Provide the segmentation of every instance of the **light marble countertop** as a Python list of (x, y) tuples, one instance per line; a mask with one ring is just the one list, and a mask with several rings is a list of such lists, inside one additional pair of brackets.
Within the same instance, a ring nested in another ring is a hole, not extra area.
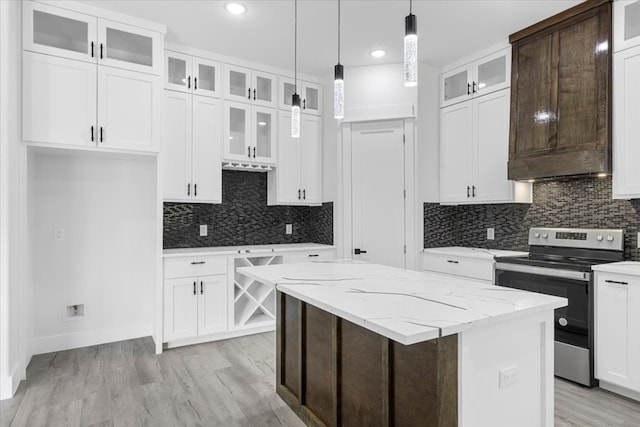
[(443, 254), (441, 255), (458, 256), (471, 257), (475, 258), (488, 259), (505, 256), (527, 256), (528, 252), (505, 250), (488, 249), (482, 248), (458, 247), (447, 247), (427, 248), (423, 249), (423, 253)]
[(478, 281), (434, 273), (414, 271), (361, 262), (345, 260), (239, 268), (238, 272), (266, 284), (274, 286), (282, 292), (400, 343), (408, 345), (462, 332), (469, 329), (497, 322), (503, 322), (518, 317), (566, 306), (568, 301), (564, 298), (489, 285), (481, 285)]
[(618, 262), (596, 265), (592, 267), (592, 270), (599, 272), (607, 272), (612, 273), (625, 274), (635, 276), (640, 276), (640, 262), (628, 261)]
[(207, 247), (191, 248), (169, 249), (163, 250), (163, 257), (166, 258), (190, 256), (194, 255), (198, 256), (213, 255), (227, 255), (251, 253), (255, 253), (294, 252), (299, 251), (328, 250), (335, 249), (335, 246), (326, 245), (314, 243), (294, 243), (290, 244), (275, 244), (269, 245), (237, 246)]

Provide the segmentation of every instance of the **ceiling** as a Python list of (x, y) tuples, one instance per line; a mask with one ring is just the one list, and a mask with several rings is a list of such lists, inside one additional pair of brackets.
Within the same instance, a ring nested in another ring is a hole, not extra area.
[[(223, 8), (225, 1), (200, 0), (80, 0), (85, 3), (167, 25), (167, 42), (189, 46), (280, 68), (293, 69), (294, 0), (239, 0), (249, 8), (247, 14), (236, 16), (226, 13)], [(441, 66), (507, 39), (508, 35), (581, 2), (573, 0), (414, 0), (413, 12), (418, 18), (419, 58), (421, 62)], [(342, 47), (341, 62), (345, 67), (402, 62), (404, 18), (409, 13), (409, 0), (342, 0)], [(298, 0), (298, 68), (300, 72), (321, 76), (330, 75), (337, 60), (337, 0)], [(367, 54), (374, 48), (384, 48), (389, 54), (381, 59), (374, 59)]]

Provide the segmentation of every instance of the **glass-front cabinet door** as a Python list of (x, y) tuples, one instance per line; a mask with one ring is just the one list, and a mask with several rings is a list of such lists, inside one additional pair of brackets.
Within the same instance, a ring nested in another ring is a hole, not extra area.
[(278, 85), (279, 89), (278, 90), (279, 93), (278, 98), (278, 105), (280, 109), (289, 111), (291, 110), (292, 96), (295, 91), (295, 84), (294, 79), (285, 77), (280, 77)]
[(510, 86), (511, 72), (511, 47), (509, 47), (474, 62), (474, 78), (472, 84), (472, 95), (477, 96), (483, 95), (506, 88)]
[(322, 93), (320, 85), (308, 82), (304, 82), (303, 85), (302, 100), (302, 104), (303, 112), (308, 114), (321, 115), (322, 113)]
[(191, 93), (192, 81), (192, 61), (191, 56), (171, 51), (165, 51), (165, 82), (164, 87), (167, 89)]
[(98, 52), (99, 64), (155, 74), (161, 74), (163, 66), (160, 62), (161, 55), (161, 37), (159, 33), (112, 21), (102, 19), (98, 20), (98, 37), (99, 41)]
[(276, 109), (260, 107), (252, 107), (253, 121), (253, 138), (251, 150), (252, 160), (259, 163), (265, 163), (274, 164), (276, 158), (275, 154), (276, 140)]
[(252, 153), (250, 141), (250, 123), (251, 119), (250, 112), (251, 106), (231, 101), (225, 101), (224, 106), (224, 139), (223, 143), (224, 147), (224, 161), (243, 161), (250, 162), (252, 159)]
[(221, 93), (220, 83), (221, 67), (218, 62), (208, 60), (196, 57), (193, 57), (193, 93), (199, 95), (219, 98)]
[(271, 107), (275, 107), (276, 103), (276, 76), (271, 74), (260, 72), (254, 70), (252, 73), (251, 99), (254, 104)]
[(441, 77), (441, 107), (445, 107), (468, 99), (472, 96), (471, 86), (472, 80), (471, 66), (464, 66), (466, 67), (456, 69), (443, 74)]
[(251, 70), (244, 68), (231, 65), (225, 65), (225, 76), (224, 80), (225, 88), (224, 93), (225, 99), (230, 99), (241, 102), (251, 102)]
[(61, 57), (89, 62), (96, 62), (98, 44), (97, 39), (97, 18), (44, 4), (26, 1), (23, 4), (23, 46), (25, 50), (53, 55)]
[(640, 0), (619, 0), (614, 2), (614, 50), (617, 52), (635, 46), (640, 45)]

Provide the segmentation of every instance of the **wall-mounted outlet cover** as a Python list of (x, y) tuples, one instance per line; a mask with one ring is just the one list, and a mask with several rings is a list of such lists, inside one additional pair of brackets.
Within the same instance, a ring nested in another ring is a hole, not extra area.
[(487, 228), (487, 240), (495, 240), (495, 229), (493, 228)]
[(640, 232), (638, 232), (637, 235), (637, 247), (640, 248)]
[(517, 382), (517, 366), (513, 365), (502, 369), (499, 372), (499, 388), (501, 389), (514, 384)]
[(65, 229), (63, 228), (56, 228), (54, 231), (54, 239), (57, 241), (61, 241), (65, 240)]
[(203, 237), (204, 237), (208, 235), (208, 227), (205, 223), (205, 225), (200, 225), (200, 236)]
[(85, 317), (85, 304), (72, 304), (70, 305), (63, 306), (63, 320), (66, 321), (78, 320)]
[(287, 235), (291, 235), (292, 233), (292, 224), (286, 224), (286, 231), (285, 231)]

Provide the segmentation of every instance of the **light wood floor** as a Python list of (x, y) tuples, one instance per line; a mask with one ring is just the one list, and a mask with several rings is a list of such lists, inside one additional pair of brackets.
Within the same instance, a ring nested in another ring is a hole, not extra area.
[[(275, 333), (268, 333), (224, 341), (174, 349), (155, 356), (152, 338), (146, 338), (35, 356), (28, 367), (27, 380), (21, 384), (15, 398), (0, 402), (0, 426), (7, 426), (210, 426), (304, 426), (274, 392)], [(588, 389), (556, 379), (556, 426), (640, 426), (640, 403), (625, 399), (599, 389)]]

